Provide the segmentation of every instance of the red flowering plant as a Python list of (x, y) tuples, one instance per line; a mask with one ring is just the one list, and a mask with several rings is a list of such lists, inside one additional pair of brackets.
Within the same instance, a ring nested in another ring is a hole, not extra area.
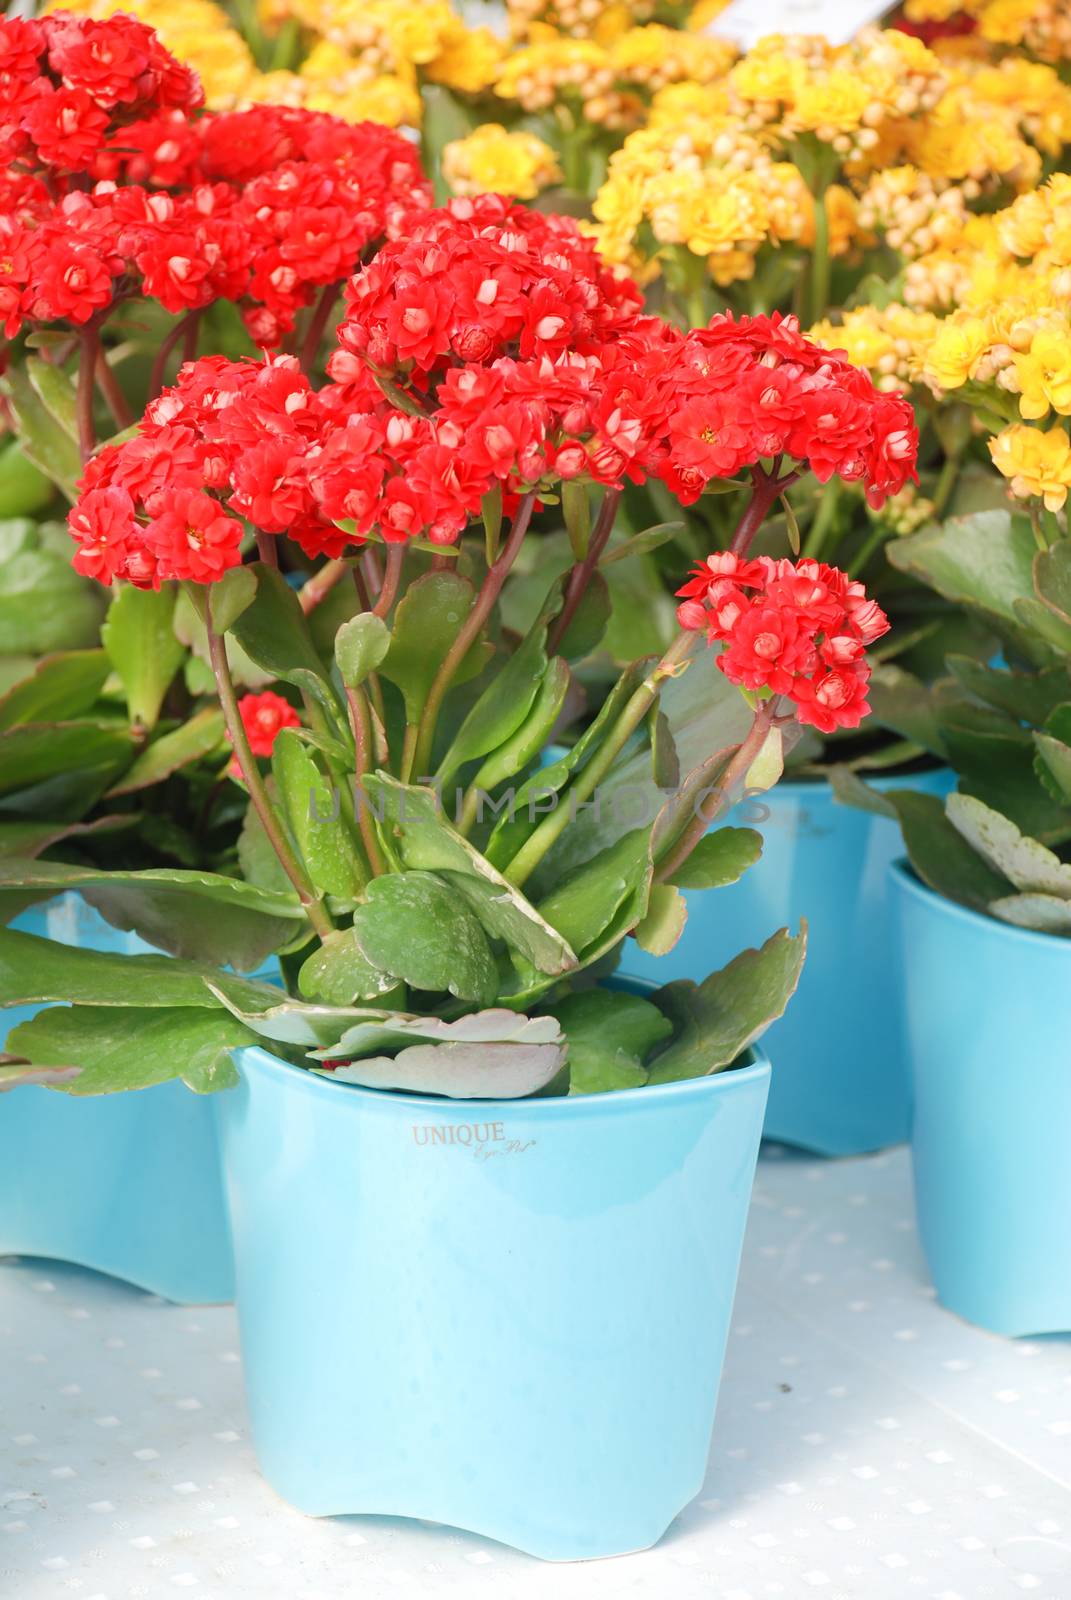
[[(32, 820), (42, 849), (89, 856), (94, 862), (233, 866), (240, 811), (224, 775), (230, 755), (219, 712), (203, 696), (210, 679), (196, 627), (174, 584), (123, 588), (99, 640), (100, 595), (55, 560), (56, 524), (27, 520), (76, 498), (84, 468), (92, 481), (99, 440), (124, 436), (182, 361), (203, 350), (237, 355), (287, 345), (311, 371), (321, 356), (342, 283), (403, 217), (431, 203), (417, 153), (401, 135), (371, 124), (352, 126), (326, 115), (272, 107), (216, 115), (201, 111), (201, 85), (144, 24), (122, 14), (102, 21), (55, 11), (39, 20), (0, 19), (0, 516), (25, 518), (10, 527), (8, 545), (21, 556), (0, 581), (21, 602), (11, 652), (44, 658), (0, 707), (0, 787), (16, 842)], [(173, 510), (199, 528), (209, 552), (234, 529), (203, 496), (176, 500)], [(263, 691), (271, 676), (244, 663), (246, 686)], [(253, 478), (269, 458), (251, 449)], [(218, 550), (217, 572), (232, 558), (229, 547)], [(61, 738), (46, 731), (58, 718), (66, 724)], [(94, 579), (102, 574), (88, 561), (80, 569)], [(110, 513), (99, 511), (105, 538)]]
[[(199, 622), (248, 806), (241, 856), (244, 876), (125, 873), (96, 883), (97, 902), (180, 958), (152, 965), (153, 1051), (139, 1055), (138, 1073), (183, 1070), (183, 1044), (197, 1031), (196, 1087), (228, 1081), (228, 1050), (262, 1038), (296, 1064), (361, 1084), (470, 1096), (593, 1091), (667, 1081), (729, 1066), (791, 997), (806, 937), (783, 930), (690, 993), (688, 1026), (668, 990), (648, 999), (589, 989), (628, 937), (665, 953), (684, 926), (683, 888), (733, 881), (759, 853), (751, 830), (710, 825), (741, 792), (775, 782), (786, 736), (800, 723), (854, 727), (867, 712), (865, 650), (887, 627), (881, 611), (847, 575), (818, 562), (754, 556), (750, 547), (768, 511), (803, 472), (843, 475), (879, 502), (914, 472), (912, 415), (841, 358), (809, 344), (792, 320), (720, 318), (688, 335), (644, 314), (634, 289), (608, 275), (573, 224), (486, 197), (422, 215), (353, 277), (327, 385), (316, 388), (294, 355), (192, 361), (146, 410), (136, 435), (95, 454), (70, 519), (79, 570), (146, 591), (177, 581)], [(744, 473), (749, 494), (729, 549), (711, 554), (682, 586), (678, 631), (662, 655), (634, 660), (565, 755), (544, 755), (574, 701), (574, 671), (606, 617), (591, 607), (624, 485), (655, 479), (685, 505)], [(14, 1032), (10, 1047), (35, 1069), (79, 1065), (73, 1093), (112, 1088), (117, 1010), (146, 1004), (137, 958), (96, 959), (92, 983), (72, 983), (77, 951), (56, 962), (56, 998), (79, 995), (78, 1019), (50, 1009)], [(538, 511), (563, 500), (575, 557), (521, 635), (504, 620), (503, 592)], [(2, 1000), (43, 994), (34, 940), (4, 935)], [(239, 697), (232, 662), (241, 656), (297, 692), (300, 721), (287, 702)], [(65, 869), (9, 859), (0, 880), (14, 894), (66, 884)], [(325, 563), (299, 596), (281, 575), (279, 555), (291, 541)], [(245, 968), (278, 952), (287, 992), (203, 966), (207, 960)], [(320, 605), (343, 596), (329, 662), (312, 631)], [(625, 1004), (641, 1044), (623, 1058), (607, 1015)], [(255, 533), (258, 560), (245, 559), (246, 529)]]

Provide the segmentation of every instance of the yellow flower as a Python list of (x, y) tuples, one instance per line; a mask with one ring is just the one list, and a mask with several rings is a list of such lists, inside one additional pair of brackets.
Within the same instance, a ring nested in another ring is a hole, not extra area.
[(470, 195), (493, 192), (528, 200), (533, 198), (544, 188), (562, 178), (553, 149), (535, 135), (524, 131), (509, 132), (499, 124), (485, 124), (465, 138), (449, 142), (443, 147), (442, 173), (454, 194)]
[(1063, 415), (1071, 415), (1071, 329), (1065, 320), (1062, 326), (1045, 326), (1036, 332), (1026, 353), (1015, 357), (1015, 367), (1018, 380), (1020, 413), (1026, 419), (1038, 419), (1046, 415), (1050, 408)]
[(1065, 503), (1071, 482), (1071, 441), (1063, 428), (1056, 427), (1044, 432), (1021, 423), (1009, 426), (988, 443), (997, 470), (1009, 480), (1012, 493), (1019, 498), (1040, 497), (1049, 511), (1059, 511)]
[(460, 24), (446, 35), (440, 53), (426, 66), (427, 78), (459, 93), (480, 94), (493, 87), (506, 52), (506, 46), (486, 27), (469, 30)]
[(940, 325), (932, 343), (925, 354), (922, 365), (922, 376), (935, 387), (943, 391), (959, 388), (973, 377), (990, 344), (990, 333), (984, 318), (956, 313)]

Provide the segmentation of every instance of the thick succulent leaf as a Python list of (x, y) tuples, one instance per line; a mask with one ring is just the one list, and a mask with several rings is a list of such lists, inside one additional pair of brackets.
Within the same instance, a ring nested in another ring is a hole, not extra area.
[(391, 636), (386, 622), (373, 612), (363, 612), (342, 623), (336, 633), (334, 646), (335, 658), (343, 683), (349, 688), (358, 688), (381, 665), (390, 647)]
[(598, 944), (626, 902), (634, 912), (633, 921), (639, 921), (646, 910), (651, 867), (649, 830), (635, 829), (588, 861), (572, 873), (538, 904), (539, 913), (557, 929), (582, 960), (593, 945)]
[(467, 1002), (486, 1006), (498, 995), (499, 970), (481, 923), (456, 889), (430, 872), (407, 871), (373, 879), (368, 886), (366, 901), (354, 912), (353, 931), (358, 947), (371, 966), (419, 990), (450, 993)]
[(554, 657), (548, 665), (528, 715), (511, 737), (489, 755), (478, 770), (474, 782), (477, 787), (488, 792), (507, 779), (524, 770), (542, 751), (561, 713), (572, 679), (569, 665), (562, 657)]
[(681, 779), (680, 761), (669, 722), (663, 710), (656, 704), (653, 715), (649, 719), (653, 779), (659, 790), (671, 791), (677, 788)]
[(0, 857), (34, 858), (53, 845), (67, 838), (77, 838), (119, 831), (137, 825), (137, 816), (128, 813), (101, 816), (88, 823), (40, 822), (22, 821), (0, 822)]
[(1040, 641), (1050, 650), (1065, 656), (1071, 655), (1071, 621), (1062, 614), (1034, 597), (1016, 598), (1013, 608), (1016, 618), (1022, 629)]
[(512, 884), (445, 819), (433, 791), (401, 784), (384, 773), (367, 776), (364, 782), (387, 845), (408, 869), (434, 871), (462, 892), (489, 932), (519, 952), (541, 972), (555, 976), (576, 966), (576, 957), (568, 942)]
[(360, 895), (368, 878), (360, 850), (343, 809), (341, 791), (323, 771), (320, 762), (296, 730), (286, 728), (277, 737), (272, 754), (272, 769), (277, 793), (281, 801), (291, 833), (317, 890), (350, 901)]
[(233, 628), (236, 621), (255, 599), (258, 587), (257, 573), (252, 565), (242, 565), (230, 569), (208, 587), (205, 598), (213, 631), (221, 635)]
[(530, 1016), (500, 1007), (491, 1007), (453, 1020), (380, 1010), (367, 1012), (360, 1018), (346, 1024), (333, 1046), (324, 1045), (309, 1054), (319, 1058), (355, 1058), (395, 1051), (417, 1041), (436, 1043), (513, 1043), (531, 1046), (560, 1043), (561, 1031), (555, 1016)]
[[(0, 735), (0, 793), (7, 794), (30, 788), (58, 776), (66, 778), (82, 770), (105, 775), (105, 782), (125, 766), (133, 750), (131, 734), (126, 727), (104, 722), (73, 721), (60, 723), (30, 723), (10, 728)], [(89, 794), (86, 809), (93, 804), (95, 795)]]
[(14, 414), (21, 447), (26, 458), (55, 483), (72, 504), (76, 497), (76, 484), (83, 471), (77, 444), (67, 431), (58, 425), (52, 412), (43, 402), (30, 380), (29, 372), (23, 363), (17, 362), (9, 366), (4, 375), (3, 386)]
[(569, 1093), (584, 1094), (638, 1087), (647, 1082), (646, 1058), (656, 1046), (669, 1040), (674, 1024), (650, 1001), (633, 994), (596, 988), (567, 995), (552, 1007), (568, 1042)]
[(664, 956), (674, 948), (683, 933), (688, 915), (687, 903), (679, 888), (669, 884), (655, 883), (650, 889), (647, 909), (634, 930), (636, 941), (643, 950), (655, 956)]
[(78, 575), (71, 566), (69, 552), (54, 548), (44, 530), (27, 521), (0, 523), (0, 656), (32, 655), (96, 646), (106, 602), (102, 587)]
[(218, 1007), (221, 999), (206, 987), (207, 981), (226, 989), (230, 1003), (252, 1008), (279, 1003), (279, 991), (271, 985), (222, 973), (218, 967), (154, 954), (132, 955), (67, 944), (10, 928), (0, 929), (0, 1006), (59, 1003), (88, 1004), (101, 1007), (144, 1008), (189, 1006), (210, 1009)]
[(207, 872), (156, 868), (140, 872), (109, 872), (61, 863), (0, 859), (0, 917), (6, 910), (7, 898), (28, 890), (42, 898), (76, 889), (113, 926), (138, 933), (148, 943), (177, 957), (234, 966), (239, 971), (255, 970), (272, 952), (292, 942), (307, 927), (305, 914), (295, 896), (263, 890), (241, 880)]
[(617, 542), (611, 542), (600, 560), (600, 567), (605, 568), (631, 557), (650, 553), (681, 533), (685, 527), (684, 521), (668, 521), (651, 527)]
[(946, 814), (955, 828), (975, 851), (1019, 891), (1052, 895), (1071, 900), (1071, 867), (1035, 839), (1023, 835), (1013, 822), (970, 795), (953, 794), (946, 800)]
[(437, 769), (436, 780), (445, 785), (465, 763), (487, 755), (512, 737), (525, 720), (537, 696), (548, 665), (545, 647), (547, 629), (545, 622), (539, 621), (521, 643), (506, 659), (466, 716)]
[[(380, 665), (380, 674), (399, 688), (404, 698), (408, 723), (418, 722), (440, 664), (462, 628), (474, 601), (473, 585), (454, 571), (438, 571), (425, 574), (410, 585), (395, 611), (390, 646)], [(455, 685), (475, 675), (482, 667), (486, 652), (478, 647), (468, 652), (453, 680)]]
[(1036, 753), (1034, 767), (1036, 774), (1050, 796), (1061, 805), (1071, 806), (1071, 703), (1065, 703), (1056, 707), (1046, 720), (1043, 730), (1034, 734)]
[(969, 721), (961, 715), (945, 724), (945, 735), (951, 764), (957, 771), (960, 791), (976, 797), (1001, 814), (1008, 816), (1023, 833), (1047, 842), (1058, 843), (1071, 832), (1071, 820), (1065, 807), (1054, 801), (1035, 772), (1035, 747), (1031, 732), (1009, 721), (1002, 725), (995, 713), (988, 724), (979, 709)]
[(155, 725), (165, 693), (183, 661), (185, 652), (174, 631), (174, 618), (177, 592), (174, 585), (164, 585), (158, 590), (140, 589), (128, 584), (122, 587), (111, 604), (101, 634), (105, 650), (123, 685), (131, 722), (150, 728)]
[(225, 728), (222, 713), (210, 706), (204, 708), (178, 727), (152, 741), (108, 792), (109, 797), (130, 793), (154, 786), (181, 770), (224, 749)]
[(14, 686), (0, 700), (0, 732), (21, 724), (49, 722), (60, 718), (69, 722), (83, 716), (95, 703), (111, 670), (109, 659), (102, 649), (58, 653), (46, 657), (37, 664), (32, 673)]
[(9, 439), (0, 449), (0, 520), (29, 515), (44, 510), (55, 494), (54, 484), (26, 456), (17, 439)]
[(994, 900), (988, 907), (991, 914), (1006, 922), (1022, 928), (1059, 935), (1071, 936), (1071, 899), (1042, 893), (1023, 893)]
[(307, 621), (296, 594), (281, 573), (263, 563), (255, 563), (250, 570), (256, 575), (257, 587), (255, 599), (232, 624), (231, 635), (250, 659), (272, 678), (307, 686), (310, 677), (322, 686), (326, 680), (325, 668), (313, 644)]
[(1062, 539), (1034, 557), (1034, 579), (1036, 592), (1041, 602), (1061, 621), (1071, 630), (1071, 539)]
[(684, 979), (669, 984), (654, 994), (654, 1004), (674, 1023), (674, 1040), (649, 1063), (649, 1083), (656, 1084), (708, 1075), (730, 1065), (783, 1013), (798, 984), (806, 952), (806, 924), (801, 924), (801, 932), (793, 937), (783, 928), (758, 949), (748, 949), (700, 984)]
[(223, 1009), (122, 1009), (88, 1006), (56, 1006), (45, 1009), (13, 1030), (8, 1039), (8, 1051), (26, 1058), (34, 1067), (80, 1067), (79, 1075), (55, 1087), (79, 1097), (139, 1089), (180, 1078), (197, 1093), (206, 1093), (231, 1086), (238, 1080), (230, 1055), (232, 1050), (257, 1042), (254, 1035)]
[(889, 790), (888, 796), (900, 820), (905, 846), (912, 866), (920, 879), (938, 894), (974, 909), (985, 910), (992, 901), (1010, 893), (1013, 886), (1002, 874), (995, 872), (967, 842), (946, 815), (945, 805), (937, 796), (906, 790)]
[(331, 1071), (324, 1068), (314, 1069), (339, 1081), (380, 1089), (389, 1089), (461, 1099), (503, 1100), (533, 1096), (556, 1076), (565, 1058), (565, 1043), (547, 1044), (453, 1042), (442, 1044), (423, 1044), (406, 1047), (396, 1057), (372, 1056), (344, 1064)]
[(366, 1025), (381, 1028), (385, 1016), (392, 1015), (379, 1007), (341, 1007), (280, 996), (279, 991), (274, 992), (272, 1003), (246, 1005), (226, 975), (218, 974), (205, 982), (218, 1002), (257, 1035), (277, 1043), (314, 1048), (335, 1046), (348, 1029)]
[(888, 795), (867, 783), (853, 770), (845, 765), (835, 764), (826, 769), (826, 775), (835, 799), (839, 803), (880, 816), (898, 819), (897, 809)]
[(0, 1092), (30, 1085), (58, 1086), (70, 1082), (80, 1074), (81, 1068), (68, 1066), (56, 1067), (34, 1066), (10, 1061), (6, 1058), (0, 1058)]
[(873, 670), (868, 695), (874, 716), (882, 725), (895, 731), (932, 754), (943, 757), (945, 753), (933, 691), (916, 676), (894, 665), (876, 665)]
[(725, 886), (735, 882), (761, 858), (763, 846), (762, 835), (754, 829), (731, 826), (721, 826), (706, 833), (689, 857), (673, 874), (670, 881), (681, 889), (701, 890)]
[(1027, 673), (993, 668), (966, 656), (949, 655), (947, 665), (963, 688), (973, 695), (1013, 717), (1036, 728), (1042, 727), (1051, 713), (1061, 704), (1071, 700), (1071, 670), (1062, 664)]
[(304, 962), (299, 972), (299, 987), (306, 998), (333, 1006), (350, 1006), (358, 1000), (370, 1000), (387, 993), (398, 985), (397, 978), (371, 963), (361, 949), (355, 930), (351, 928), (334, 932), (320, 944)]
[(1004, 510), (988, 510), (930, 525), (917, 534), (891, 541), (886, 553), (891, 565), (915, 576), (953, 602), (968, 603), (1008, 622), (1015, 622), (1014, 600), (1034, 596), (1033, 563), (1037, 548), (1029, 522)]

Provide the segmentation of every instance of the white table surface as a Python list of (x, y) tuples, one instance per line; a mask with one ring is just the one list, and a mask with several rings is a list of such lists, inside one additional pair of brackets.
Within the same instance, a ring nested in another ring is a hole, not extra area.
[(38, 1261), (0, 1263), (0, 1597), (13, 1600), (336, 1600), (340, 1597), (511, 1597), (757, 1600), (992, 1600), (1029, 1593), (1039, 1600), (1071, 1600), (1071, 1339), (1006, 1341), (970, 1328), (934, 1303), (915, 1236), (906, 1152), (833, 1163), (772, 1150), (762, 1156), (706, 1488), (653, 1552), (594, 1563), (548, 1566), (488, 1541), (432, 1525), (385, 1518), (312, 1520), (290, 1510), (258, 1479), (248, 1439), (232, 1310), (176, 1308), (92, 1273)]

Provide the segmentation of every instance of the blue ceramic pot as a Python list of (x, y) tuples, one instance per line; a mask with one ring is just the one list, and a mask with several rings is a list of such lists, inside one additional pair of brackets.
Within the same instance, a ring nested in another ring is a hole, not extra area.
[(1067, 1153), (1071, 1122), (1071, 1028), (1067, 1019), (1071, 981), (1071, 939), (1018, 929), (948, 901), (921, 884), (904, 862), (891, 868), (892, 891), (904, 956), (907, 1026), (914, 1099), (912, 1147), (920, 1235), (941, 1303), (962, 1317), (999, 1334), (1018, 1335), (1071, 1331), (1071, 1164)]
[(235, 1251), (241, 1345), (254, 1440), (263, 1473), (281, 1495), (307, 1514), (397, 1514), (466, 1528), (548, 1560), (595, 1558), (649, 1547), (702, 1486), (769, 1078), (766, 1059), (706, 1079), (597, 1096), (506, 1101), (458, 1101), (380, 1092), (329, 1082), (252, 1047), (237, 1054), (241, 1086), (217, 1096)]
[[(725, 821), (757, 828), (763, 835), (763, 856), (736, 884), (719, 890), (687, 893), (688, 919), (681, 939), (670, 954), (655, 959), (627, 940), (621, 970), (626, 974), (663, 983), (679, 977), (700, 980), (727, 963), (744, 948), (761, 945), (778, 927), (810, 924), (807, 957), (796, 997), (763, 1039), (774, 1065), (764, 1135), (830, 1156), (858, 1154), (902, 1142), (909, 1134), (909, 1103), (901, 1018), (901, 986), (888, 902), (887, 867), (903, 850), (896, 822), (837, 803), (825, 781), (780, 783), (773, 791), (738, 806)], [(873, 779), (875, 788), (909, 787), (943, 795), (952, 789), (953, 775), (943, 768), (917, 777)]]
[[(129, 1093), (81, 1098), (40, 1086), (25, 1086), (0, 1095), (0, 1253), (50, 1257), (105, 1272), (179, 1303), (222, 1302), (233, 1298), (233, 1269), (220, 1174), (215, 1120), (209, 1101), (176, 1081)], [(149, 945), (110, 926), (77, 895), (69, 894), (23, 913), (12, 926), (68, 944), (133, 954), (148, 952)], [(0, 1035), (35, 1013), (37, 1006), (0, 1011)]]

